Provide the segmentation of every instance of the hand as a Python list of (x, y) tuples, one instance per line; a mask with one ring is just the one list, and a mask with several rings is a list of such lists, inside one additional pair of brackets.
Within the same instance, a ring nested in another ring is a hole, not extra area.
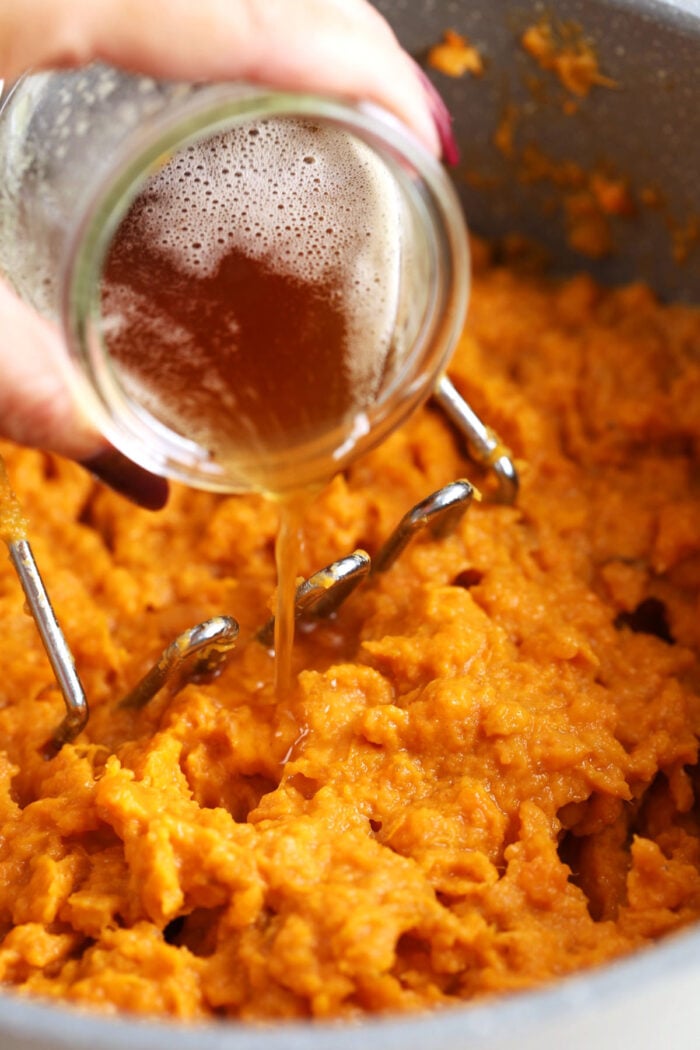
[[(79, 66), (97, 59), (158, 77), (192, 80), (247, 80), (284, 88), (374, 100), (400, 117), (434, 154), (452, 152), (449, 118), (442, 102), (397, 42), (383, 18), (366, 0), (196, 0), (89, 0), (0, 0), (0, 76), (10, 81), (27, 69)], [(167, 495), (166, 483), (154, 484), (159, 492), (144, 496), (144, 472), (115, 453), (73, 404), (64, 375), (65, 358), (60, 331), (21, 303), (6, 285), (0, 284), (0, 435), (24, 444), (45, 448), (78, 460), (96, 470), (109, 483), (141, 502), (159, 505)]]

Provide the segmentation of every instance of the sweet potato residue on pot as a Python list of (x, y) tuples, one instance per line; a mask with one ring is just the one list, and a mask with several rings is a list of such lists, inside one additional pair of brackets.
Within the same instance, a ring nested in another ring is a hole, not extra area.
[(484, 62), (479, 50), (464, 36), (451, 29), (446, 29), (442, 41), (431, 48), (428, 54), (428, 66), (450, 77), (458, 78), (468, 74), (478, 77), (482, 76), (484, 71)]
[(585, 98), (594, 86), (613, 88), (617, 86), (615, 81), (601, 72), (597, 56), (594, 49), (579, 27), (570, 23), (553, 23), (546, 19), (527, 28), (521, 36), (521, 43), (525, 51), (536, 61), (540, 68), (554, 74), (566, 91), (579, 98)]
[[(583, 276), (559, 283), (489, 258), (479, 244), (470, 318), (450, 374), (517, 456), (523, 482), (517, 507), (475, 504), (451, 537), (416, 539), (390, 571), (355, 592), (335, 619), (300, 633), (294, 659), (299, 684), (284, 701), (274, 699), (272, 657), (251, 635), (266, 618), (273, 582), (274, 509), (255, 498), (225, 498), (176, 488), (166, 511), (148, 515), (100, 488), (78, 467), (5, 445), (10, 476), (29, 518), (33, 546), (86, 688), (93, 715), (86, 733), (48, 762), (38, 752), (62, 717), (61, 700), (9, 564), (0, 563), (0, 629), (4, 638), (0, 687), (0, 975), (7, 986), (100, 1010), (249, 1020), (338, 1016), (442, 1006), (533, 986), (627, 953), (696, 919), (700, 911), (700, 831), (696, 808), (700, 665), (700, 491), (696, 483), (700, 425), (700, 316), (691, 307), (663, 306), (641, 285), (605, 291)], [(358, 546), (374, 552), (410, 505), (457, 476), (482, 481), (441, 416), (430, 407), (326, 488), (308, 517), (302, 560), (305, 575)], [(218, 612), (240, 619), (242, 643), (220, 678), (158, 699), (139, 713), (117, 703), (179, 630)]]

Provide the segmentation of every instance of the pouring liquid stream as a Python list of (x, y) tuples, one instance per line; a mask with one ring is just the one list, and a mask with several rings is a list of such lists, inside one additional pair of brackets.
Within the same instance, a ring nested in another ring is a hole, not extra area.
[[(158, 422), (200, 448), (232, 478), (231, 491), (257, 491), (275, 499), (281, 511), (276, 550), (278, 589), (275, 640), (275, 686), (279, 696), (290, 689), (297, 557), (303, 512), (319, 485), (330, 479), (369, 426), (367, 412), (393, 373), (398, 357), (394, 339), (399, 283), (400, 217), (395, 185), (368, 149), (340, 131), (295, 120), (273, 120), (236, 129), (181, 151), (149, 179), (116, 232), (105, 261), (101, 293), (102, 335), (128, 398)], [(313, 477), (303, 471), (309, 448), (314, 452)]]
[(279, 501), (280, 514), (275, 549), (276, 567), (278, 584), (277, 588), (274, 643), (275, 653), (275, 690), (278, 697), (283, 697), (290, 689), (292, 682), (292, 658), (295, 628), (295, 598), (302, 528), (306, 510), (313, 497), (313, 491), (303, 491)]

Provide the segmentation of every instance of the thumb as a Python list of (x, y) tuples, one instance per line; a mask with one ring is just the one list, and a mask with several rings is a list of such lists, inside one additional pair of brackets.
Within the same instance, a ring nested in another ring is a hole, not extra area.
[(104, 451), (106, 442), (77, 406), (68, 381), (65, 349), (57, 327), (39, 316), (16, 296), (5, 282), (0, 282), (0, 435), (18, 443), (46, 449), (77, 460), (89, 459)]

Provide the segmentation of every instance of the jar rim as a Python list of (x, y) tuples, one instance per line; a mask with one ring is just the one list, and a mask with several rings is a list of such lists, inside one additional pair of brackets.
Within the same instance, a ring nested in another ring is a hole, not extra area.
[[(250, 486), (210, 458), (199, 445), (167, 427), (126, 396), (102, 339), (100, 301), (101, 273), (111, 241), (128, 210), (150, 175), (175, 153), (197, 142), (240, 125), (272, 118), (315, 119), (345, 131), (366, 143), (390, 170), (417, 211), (428, 234), (433, 292), (411, 361), (429, 345), (426, 369), (415, 377), (401, 376), (401, 390), (390, 387), (372, 410), (369, 431), (359, 443), (363, 452), (379, 443), (428, 396), (434, 381), (447, 365), (463, 324), (469, 291), (469, 256), (465, 225), (460, 202), (444, 169), (398, 119), (372, 102), (357, 103), (305, 93), (283, 92), (251, 84), (197, 85), (174, 109), (156, 115), (125, 141), (107, 174), (93, 191), (68, 244), (63, 267), (62, 315), (72, 360), (76, 398), (112, 445), (148, 470), (198, 487), (218, 491), (243, 491)], [(320, 458), (328, 459), (327, 450), (316, 444), (305, 451), (297, 449), (285, 453), (275, 473), (289, 477), (289, 488), (315, 481)], [(332, 464), (334, 473), (358, 452), (352, 446)], [(391, 412), (384, 402), (393, 397)]]

